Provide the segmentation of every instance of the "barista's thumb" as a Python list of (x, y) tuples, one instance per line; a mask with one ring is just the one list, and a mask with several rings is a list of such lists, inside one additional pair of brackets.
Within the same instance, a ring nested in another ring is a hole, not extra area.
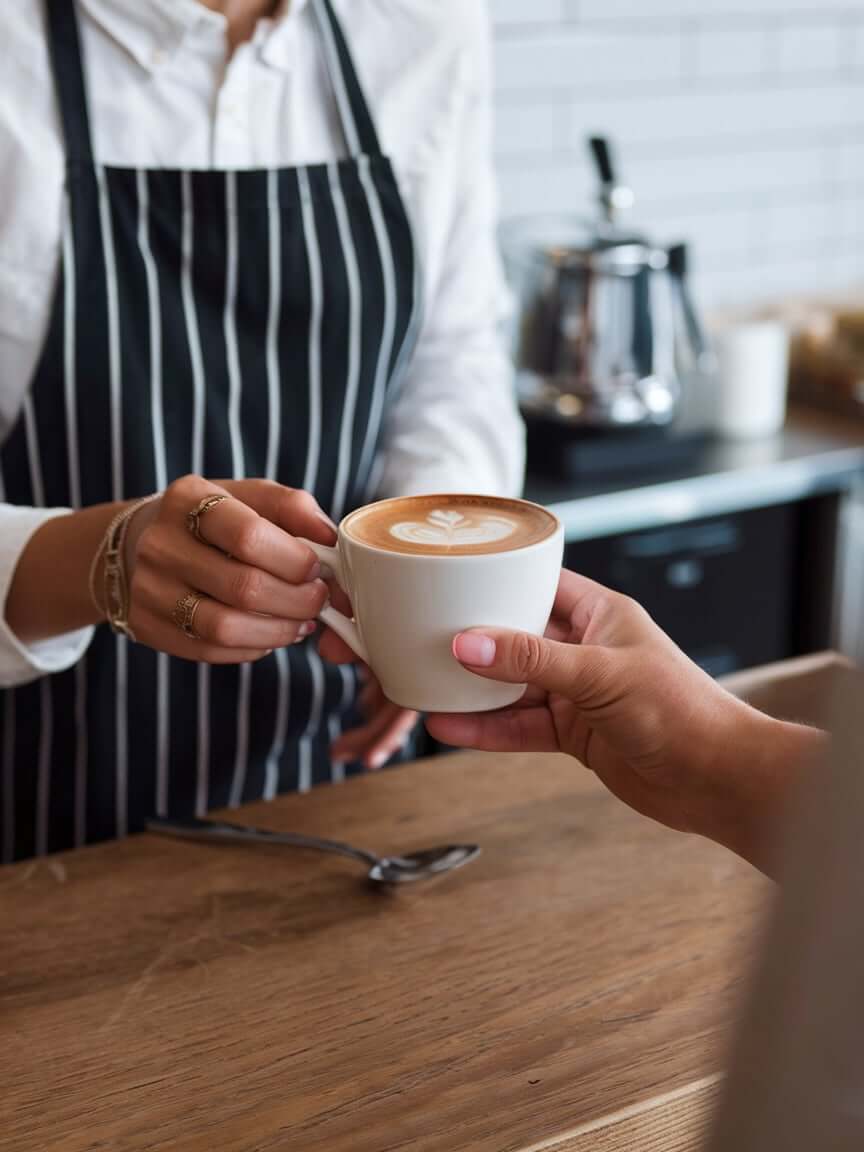
[(602, 682), (607, 681), (611, 671), (612, 655), (609, 650), (600, 647), (561, 643), (528, 633), (489, 628), (474, 629), (458, 634), (453, 641), (453, 654), (468, 670), (482, 677), (510, 683), (527, 683), (583, 704), (588, 704)]

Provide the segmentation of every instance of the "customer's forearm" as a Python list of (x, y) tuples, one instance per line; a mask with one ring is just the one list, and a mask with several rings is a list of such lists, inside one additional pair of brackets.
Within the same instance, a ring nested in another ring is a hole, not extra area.
[(735, 732), (728, 734), (725, 751), (717, 760), (714, 773), (716, 788), (715, 804), (707, 811), (701, 832), (729, 848), (769, 875), (777, 872), (780, 835), (791, 797), (799, 780), (807, 773), (818, 769), (825, 756), (829, 742), (828, 734), (818, 729), (776, 720), (748, 708)]
[(123, 504), (99, 505), (48, 520), (37, 529), (22, 552), (17, 564), (6, 600), (5, 621), (23, 644), (30, 644), (95, 624), (102, 618), (90, 596), (89, 575), (93, 558), (113, 517)]

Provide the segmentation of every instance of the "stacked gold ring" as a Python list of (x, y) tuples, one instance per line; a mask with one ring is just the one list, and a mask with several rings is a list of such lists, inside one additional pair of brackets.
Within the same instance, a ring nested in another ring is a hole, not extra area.
[(202, 596), (190, 592), (178, 599), (171, 613), (172, 620), (189, 639), (199, 640), (200, 638), (194, 629), (195, 616), (203, 598)]
[(200, 521), (204, 514), (219, 504), (231, 498), (228, 494), (213, 494), (201, 500), (195, 508), (187, 514), (186, 520), (188, 529), (196, 539), (203, 543), (207, 543), (200, 530)]

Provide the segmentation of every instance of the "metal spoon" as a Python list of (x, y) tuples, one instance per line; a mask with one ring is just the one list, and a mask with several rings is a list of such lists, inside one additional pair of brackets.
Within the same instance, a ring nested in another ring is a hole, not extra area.
[(413, 882), (441, 875), (461, 867), (477, 857), (481, 851), (478, 845), (452, 845), (423, 850), (400, 856), (380, 857), (370, 851), (340, 842), (292, 833), (282, 833), (256, 827), (237, 825), (231, 823), (193, 818), (185, 820), (158, 818), (147, 821), (147, 830), (181, 838), (243, 842), (256, 842), (315, 850), (344, 856), (361, 861), (370, 866), (367, 878), (376, 883), (391, 885)]

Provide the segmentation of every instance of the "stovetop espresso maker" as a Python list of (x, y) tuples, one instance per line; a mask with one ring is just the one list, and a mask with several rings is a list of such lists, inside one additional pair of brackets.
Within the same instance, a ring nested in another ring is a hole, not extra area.
[(512, 221), (502, 229), (502, 247), (509, 278), (519, 304), (514, 343), (520, 402), (527, 420), (556, 425), (560, 431), (592, 433), (635, 428), (666, 428), (674, 422), (683, 387), (691, 376), (711, 373), (713, 357), (687, 284), (687, 252), (684, 244), (662, 247), (624, 226), (623, 218), (635, 197), (616, 177), (608, 140), (596, 137), (588, 141), (599, 177), (601, 213), (592, 221), (571, 217), (541, 217)]

